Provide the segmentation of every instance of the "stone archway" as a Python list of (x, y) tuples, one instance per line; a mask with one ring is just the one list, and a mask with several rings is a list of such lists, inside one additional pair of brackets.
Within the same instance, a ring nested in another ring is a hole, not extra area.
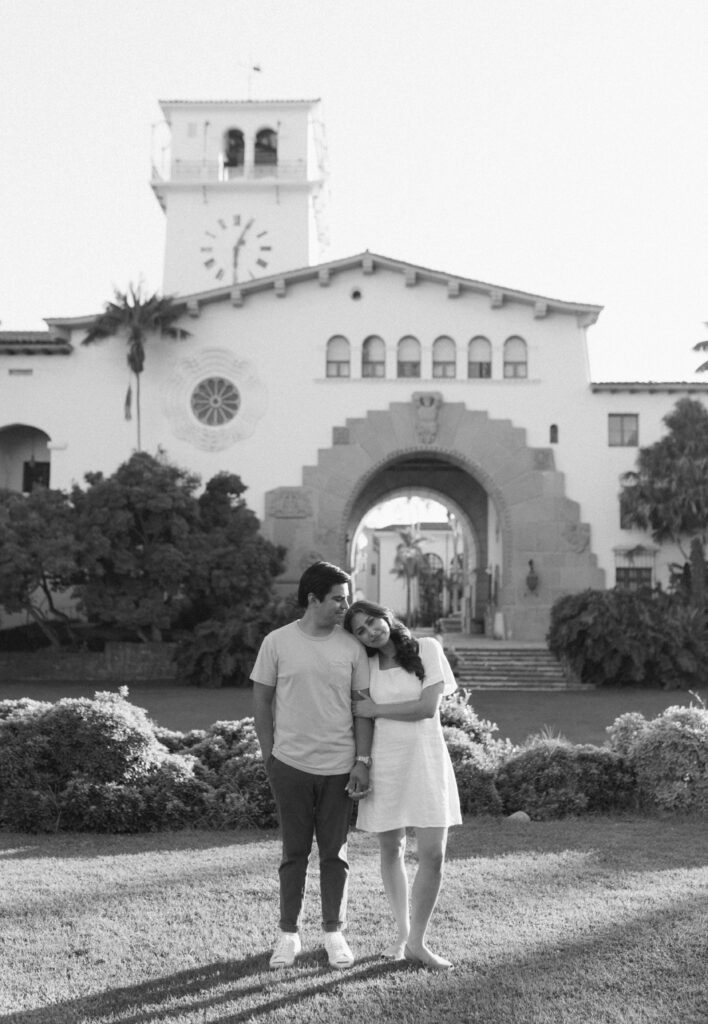
[[(556, 471), (552, 449), (528, 447), (525, 431), (506, 420), (493, 420), (486, 412), (467, 409), (464, 403), (444, 403), (438, 392), (417, 392), (410, 403), (392, 403), (387, 410), (374, 411), (334, 429), (332, 448), (320, 451), (317, 466), (304, 467), (301, 487), (277, 488), (266, 495), (264, 532), (269, 539), (288, 548), (287, 568), (279, 583), (290, 591), (308, 563), (319, 557), (346, 566), (350, 532), (367, 509), (392, 488), (392, 480), (428, 487), (435, 476), (435, 490), (455, 501), (475, 524), (481, 553), (486, 551), (485, 529), (487, 498), (493, 504), (501, 536), (501, 570), (497, 611), (502, 612), (506, 637), (521, 640), (542, 640), (547, 630), (551, 605), (560, 595), (589, 587), (604, 588), (604, 575), (591, 551), (589, 526), (580, 521), (579, 506), (565, 495), (565, 477)], [(531, 560), (539, 580), (535, 590), (526, 585)]]

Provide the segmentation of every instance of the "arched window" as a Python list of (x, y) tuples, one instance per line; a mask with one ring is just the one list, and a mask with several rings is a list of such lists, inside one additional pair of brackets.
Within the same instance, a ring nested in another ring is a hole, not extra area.
[[(254, 163), (257, 168), (266, 169), (276, 166), (278, 161), (278, 152), (277, 154), (278, 140), (277, 133), (273, 130), (269, 128), (264, 128), (257, 133), (255, 141), (254, 158)], [(262, 170), (261, 173), (268, 173), (268, 170)]]
[(420, 351), (420, 344), (418, 340), (411, 336), (406, 336), (399, 341), (397, 355), (397, 376), (400, 378), (420, 378), (420, 373), (421, 360)]
[(470, 342), (468, 348), (468, 378), (472, 379), (491, 378), (491, 345), (488, 339), (482, 336), (475, 336)]
[(383, 378), (385, 375), (385, 345), (383, 339), (377, 336), (370, 336), (364, 341), (362, 349), (362, 377), (374, 377)]
[(525, 378), (528, 376), (527, 369), (527, 347), (525, 342), (521, 337), (513, 336), (506, 340), (504, 347), (504, 378)]
[(455, 378), (456, 374), (456, 348), (455, 343), (451, 337), (443, 336), (436, 339), (433, 345), (433, 378)]
[(224, 169), (227, 169), (227, 177), (234, 176), (238, 173), (242, 173), (245, 160), (245, 149), (244, 136), (242, 131), (233, 127), (227, 131), (224, 136), (222, 157)]
[(327, 344), (326, 369), (326, 377), (350, 377), (350, 348), (348, 340), (343, 336), (338, 335), (330, 338)]
[(549, 437), (550, 444), (554, 444), (558, 443), (558, 427), (555, 423), (550, 426)]

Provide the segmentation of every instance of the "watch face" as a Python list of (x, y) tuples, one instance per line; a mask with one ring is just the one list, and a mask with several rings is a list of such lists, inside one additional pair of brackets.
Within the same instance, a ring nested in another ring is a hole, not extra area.
[(220, 218), (211, 226), (205, 230), (200, 250), (200, 257), (207, 273), (216, 283), (231, 284), (250, 280), (267, 275), (272, 253), (272, 243), (268, 230), (259, 225), (256, 219), (236, 213)]

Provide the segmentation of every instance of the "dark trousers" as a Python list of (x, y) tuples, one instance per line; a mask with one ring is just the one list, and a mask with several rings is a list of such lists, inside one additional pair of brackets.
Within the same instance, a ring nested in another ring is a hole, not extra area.
[(280, 930), (287, 932), (299, 931), (306, 887), (308, 862), (314, 836), (317, 840), (320, 868), (320, 887), (323, 927), (326, 932), (339, 931), (345, 926), (349, 868), (347, 857), (347, 838), (353, 805), (345, 789), (350, 774), (328, 776), (314, 775), (291, 767), (271, 757), (268, 767), (268, 773), (277, 808), (282, 838), (282, 858), (279, 870), (280, 894)]

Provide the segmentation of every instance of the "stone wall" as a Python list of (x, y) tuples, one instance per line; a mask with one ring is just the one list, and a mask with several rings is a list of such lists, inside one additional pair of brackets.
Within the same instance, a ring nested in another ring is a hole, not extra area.
[(175, 683), (176, 679), (176, 669), (173, 658), (176, 650), (176, 644), (108, 642), (104, 652), (76, 652), (61, 650), (45, 649), (34, 652), (0, 652), (0, 682), (44, 681), (51, 682), (93, 683), (120, 685)]

